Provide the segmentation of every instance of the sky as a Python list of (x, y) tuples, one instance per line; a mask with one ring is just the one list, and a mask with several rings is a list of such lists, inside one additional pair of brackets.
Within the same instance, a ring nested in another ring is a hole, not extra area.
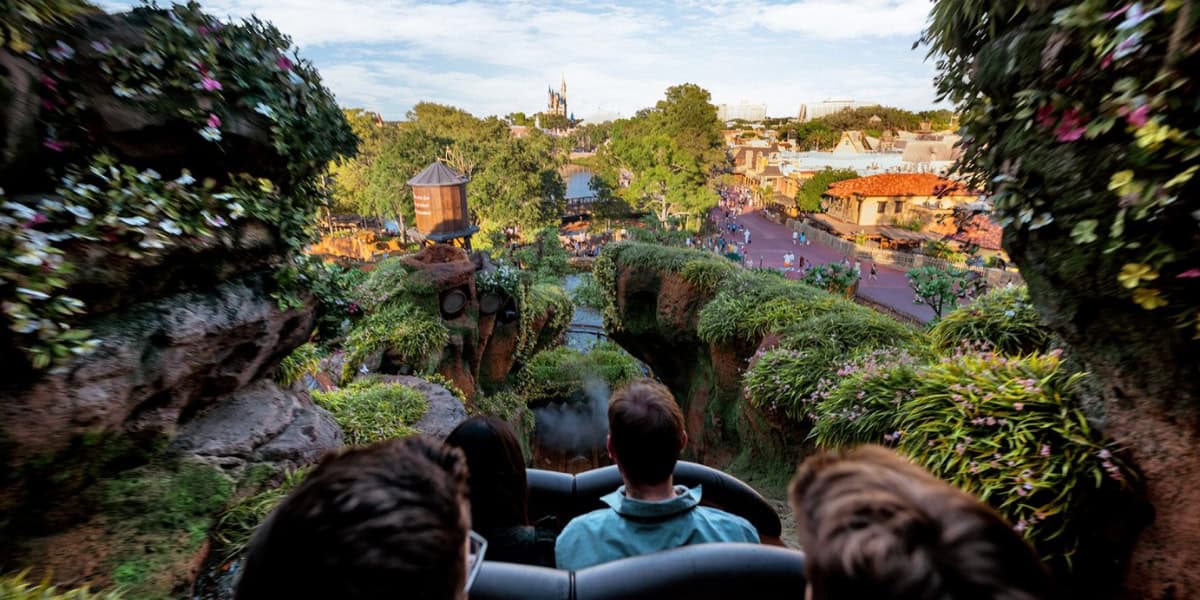
[[(578, 119), (629, 116), (641, 108), (653, 105), (670, 85), (691, 82), (710, 90), (714, 104), (764, 103), (770, 116), (795, 116), (800, 105), (837, 97), (918, 110), (934, 107), (933, 68), (923, 48), (911, 49), (927, 18), (930, 0), (653, 0), (634, 2), (567, 0), (556, 2), (521, 0), (416, 2), (411, 0), (199, 0), (207, 12), (222, 17), (256, 16), (273, 22), (299, 46), (302, 57), (312, 60), (341, 105), (381, 112), (386, 120), (401, 120), (415, 102), (426, 100), (460, 107), (480, 116), (545, 110), (547, 86), (557, 89), (565, 76), (569, 109)], [(100, 0), (105, 9), (118, 10), (138, 4), (135, 0)]]

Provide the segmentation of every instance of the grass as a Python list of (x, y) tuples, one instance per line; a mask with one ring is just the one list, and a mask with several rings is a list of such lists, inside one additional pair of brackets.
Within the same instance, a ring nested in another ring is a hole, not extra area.
[(306, 375), (317, 374), (322, 356), (320, 348), (316, 344), (309, 342), (298, 347), (282, 360), (277, 368), (275, 380), (285, 387), (289, 387), (294, 383), (302, 379)]
[(46, 581), (32, 583), (27, 580), (28, 572), (19, 572), (11, 574), (0, 575), (0, 599), (7, 600), (124, 600), (125, 596), (120, 591), (93, 592), (87, 587), (65, 590), (61, 590)]
[(348, 382), (356, 375), (360, 365), (371, 355), (379, 351), (385, 351), (412, 367), (415, 372), (425, 372), (432, 369), (449, 339), (449, 331), (439, 316), (410, 303), (401, 301), (392, 303), (371, 314), (358, 323), (348, 335), (345, 344), (347, 350), (341, 381)]
[(358, 381), (340, 389), (327, 392), (313, 392), (312, 396), (316, 403), (330, 411), (343, 430), (347, 445), (361, 445), (383, 440), (407, 436), (415, 432), (411, 427), (428, 411), (428, 400), (419, 392), (402, 384), (374, 381)]
[(224, 560), (228, 560), (244, 551), (256, 529), (283, 499), (305, 479), (309, 469), (299, 469), (285, 473), (278, 485), (270, 486), (255, 494), (236, 500), (225, 509), (216, 521), (212, 537), (220, 543), (224, 553)]
[(929, 333), (934, 345), (943, 350), (950, 350), (965, 341), (976, 345), (983, 344), (1002, 353), (1012, 355), (1029, 353), (1046, 349), (1050, 342), (1049, 330), (1041, 324), (1039, 316), (1029, 298), (1027, 288), (1026, 287), (1000, 288), (983, 295), (967, 306), (958, 308), (946, 315), (933, 326)]
[(563, 346), (544, 351), (534, 356), (521, 372), (521, 393), (527, 403), (532, 404), (567, 400), (574, 394), (583, 390), (589, 381), (595, 380), (604, 382), (610, 390), (642, 376), (641, 369), (634, 358), (616, 344), (605, 342), (592, 347), (587, 353)]

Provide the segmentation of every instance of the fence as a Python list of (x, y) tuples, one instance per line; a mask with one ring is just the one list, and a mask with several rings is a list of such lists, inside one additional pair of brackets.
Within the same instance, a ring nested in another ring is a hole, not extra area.
[(912, 268), (927, 266), (932, 266), (942, 269), (951, 267), (964, 268), (980, 273), (990, 287), (1006, 286), (1010, 282), (1014, 285), (1022, 285), (1023, 281), (1017, 272), (1001, 269), (969, 266), (962, 262), (952, 263), (943, 259), (917, 254), (875, 248), (859, 245), (802, 222), (789, 218), (786, 223), (789, 228), (804, 234), (808, 239), (831, 248), (845, 256), (849, 256), (906, 271)]

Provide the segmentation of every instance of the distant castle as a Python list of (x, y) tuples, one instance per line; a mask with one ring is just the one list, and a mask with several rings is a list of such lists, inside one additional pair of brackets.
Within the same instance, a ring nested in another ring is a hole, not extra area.
[(562, 80), (559, 93), (552, 90), (554, 89), (548, 87), (548, 95), (547, 114), (566, 116), (568, 115), (567, 104), (567, 89), (564, 76)]

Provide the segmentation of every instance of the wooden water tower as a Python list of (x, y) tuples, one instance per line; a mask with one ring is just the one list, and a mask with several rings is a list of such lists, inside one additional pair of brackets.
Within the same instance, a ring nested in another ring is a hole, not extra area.
[(407, 182), (412, 189), (417, 229), (426, 242), (439, 243), (449, 243), (470, 250), (470, 238), (479, 228), (471, 224), (467, 203), (466, 186), (470, 179), (458, 173), (439, 161), (435, 161)]

